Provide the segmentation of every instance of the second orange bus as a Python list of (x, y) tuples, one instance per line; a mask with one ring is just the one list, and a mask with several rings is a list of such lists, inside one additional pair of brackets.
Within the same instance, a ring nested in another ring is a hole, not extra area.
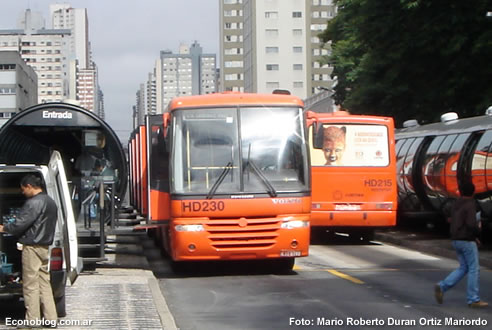
[(316, 113), (308, 111), (307, 118), (310, 150), (311, 154), (312, 190), (312, 203), (311, 226), (314, 236), (324, 235), (327, 231), (331, 233), (340, 232), (348, 234), (357, 239), (372, 240), (375, 228), (396, 226), (397, 202), (396, 165), (395, 154), (394, 127), (393, 119), (389, 117), (360, 115), (352, 115), (345, 111), (338, 111), (331, 113)]

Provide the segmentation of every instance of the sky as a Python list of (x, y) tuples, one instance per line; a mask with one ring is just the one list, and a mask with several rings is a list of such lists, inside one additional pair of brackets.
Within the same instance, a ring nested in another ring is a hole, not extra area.
[(127, 141), (132, 128), (132, 107), (136, 102), (136, 93), (140, 85), (147, 80), (148, 73), (152, 72), (161, 50), (170, 50), (177, 53), (180, 43), (191, 45), (196, 39), (206, 53), (216, 53), (219, 60), (219, 1), (215, 0), (79, 0), (66, 1), (45, 0), (0, 0), (0, 29), (12, 29), (16, 27), (18, 17), (28, 8), (42, 13), (49, 27), (49, 5), (55, 3), (68, 3), (74, 8), (87, 8), (89, 24), (89, 39), (91, 43), (93, 59), (98, 66), (100, 87), (104, 94), (105, 114), (107, 122), (123, 141)]

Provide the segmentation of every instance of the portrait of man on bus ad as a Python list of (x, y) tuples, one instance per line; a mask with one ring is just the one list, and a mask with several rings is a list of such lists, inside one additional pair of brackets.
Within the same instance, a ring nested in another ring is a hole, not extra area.
[[(347, 124), (338, 124), (324, 123), (317, 131), (316, 141), (318, 141), (315, 146), (311, 142), (311, 161), (313, 166), (387, 166), (389, 162), (388, 131), (386, 127), (381, 125)], [(312, 138), (312, 133), (309, 137)]]

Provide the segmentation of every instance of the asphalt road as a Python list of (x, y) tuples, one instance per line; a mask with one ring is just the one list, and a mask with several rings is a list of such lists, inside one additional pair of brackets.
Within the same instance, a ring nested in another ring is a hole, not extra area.
[[(368, 244), (354, 243), (343, 237), (331, 243), (311, 245), (309, 257), (297, 259), (294, 271), (286, 275), (273, 274), (265, 269), (266, 264), (257, 262), (245, 263), (210, 263), (200, 264), (191, 271), (177, 275), (171, 270), (169, 261), (165, 259), (152, 261), (160, 287), (178, 327), (183, 330), (258, 329), (322, 329), (326, 328), (377, 329), (384, 327), (395, 329), (492, 329), (492, 315), (489, 309), (478, 310), (467, 307), (465, 299), (465, 280), (452, 290), (445, 294), (443, 306), (434, 301), (433, 285), (457, 266), (457, 262), (452, 258), (440, 257), (405, 248), (374, 242)], [(482, 300), (492, 301), (492, 271), (488, 268), (482, 268), (481, 276)]]

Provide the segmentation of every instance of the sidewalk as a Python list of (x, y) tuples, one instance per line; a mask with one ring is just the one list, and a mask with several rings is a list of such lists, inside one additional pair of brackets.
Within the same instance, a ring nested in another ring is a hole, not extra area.
[[(66, 292), (67, 316), (62, 321), (80, 321), (80, 328), (101, 329), (164, 329), (161, 320), (161, 312), (165, 316), (167, 304), (163, 310), (161, 306), (156, 306), (155, 301), (163, 301), (157, 280), (150, 270), (115, 268), (99, 268), (92, 272), (83, 272), (72, 287), (68, 287)], [(78, 326), (60, 325), (61, 329), (74, 329)]]
[[(145, 236), (137, 234), (108, 236), (106, 254), (108, 260), (100, 264), (95, 271), (82, 273), (73, 286), (67, 288), (67, 320), (92, 320), (91, 326), (81, 328), (100, 329), (159, 329), (172, 330), (177, 329), (173, 318), (161, 293), (158, 281), (150, 269), (142, 247)], [(74, 329), (74, 326), (59, 326), (59, 328)]]
[[(108, 236), (108, 240), (106, 256), (108, 260), (98, 265), (94, 271), (83, 271), (79, 276), (73, 286), (67, 283), (66, 294), (66, 306), (67, 316), (61, 319), (57, 329), (89, 329), (93, 330), (104, 329), (154, 329), (177, 330), (176, 325), (165, 300), (161, 293), (158, 282), (151, 270), (142, 248), (142, 235), (130, 235), (126, 234), (122, 236)], [(12, 326), (0, 325), (0, 329), (16, 329)]]

